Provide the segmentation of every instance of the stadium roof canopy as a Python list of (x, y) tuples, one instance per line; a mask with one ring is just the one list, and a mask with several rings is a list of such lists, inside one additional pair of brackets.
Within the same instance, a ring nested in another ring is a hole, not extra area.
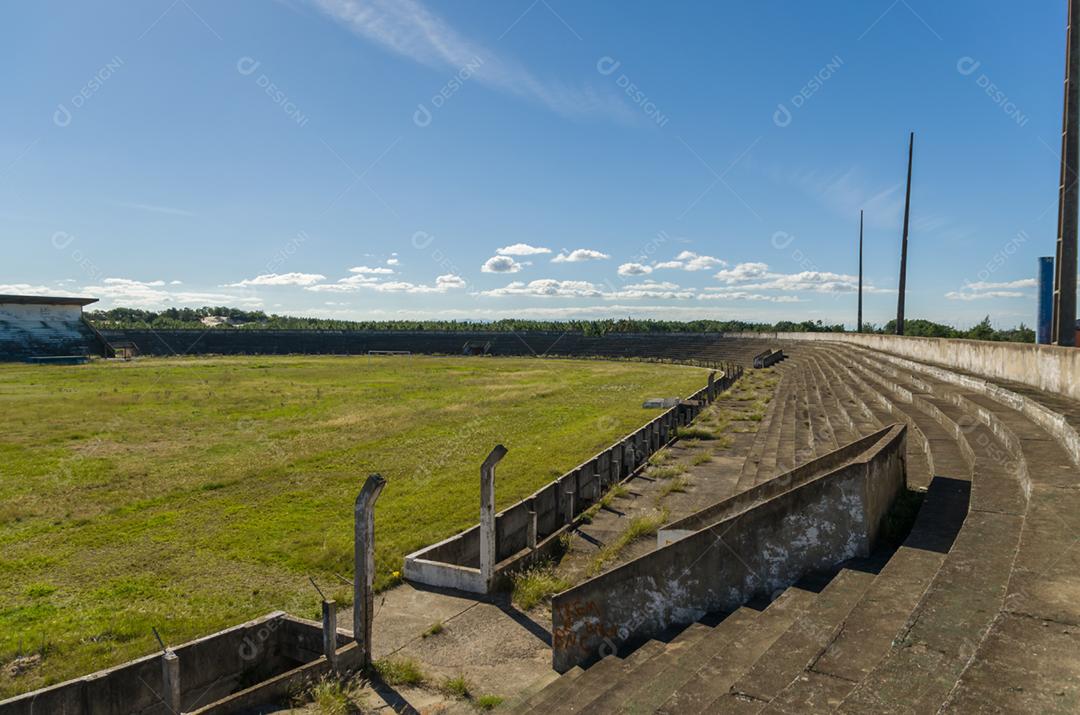
[(0, 294), (0, 304), (41, 304), (64, 305), (77, 305), (84, 306), (96, 302), (99, 300), (94, 298), (72, 297), (36, 296), (14, 295), (6, 295)]

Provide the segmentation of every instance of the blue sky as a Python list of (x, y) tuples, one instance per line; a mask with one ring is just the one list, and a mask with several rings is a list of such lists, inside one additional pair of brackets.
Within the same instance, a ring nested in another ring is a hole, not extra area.
[(226, 305), (343, 318), (651, 317), (854, 322), (858, 211), (866, 209), (866, 320), (881, 323), (894, 316), (908, 131), (917, 131), (907, 314), (968, 326), (989, 313), (997, 325), (1033, 324), (1035, 258), (1054, 253), (1066, 3), (891, 0), (716, 2), (630, 2), (373, 0), (151, 0), (139, 3), (24, 2), (4, 7), (0, 51), (9, 69), (0, 121), (0, 292), (85, 294), (108, 306)]

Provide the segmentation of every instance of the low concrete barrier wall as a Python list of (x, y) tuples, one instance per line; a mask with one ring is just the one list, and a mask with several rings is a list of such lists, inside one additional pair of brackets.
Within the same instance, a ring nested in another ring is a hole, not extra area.
[(723, 333), (726, 338), (767, 340), (824, 341), (850, 343), (878, 351), (961, 370), (992, 379), (1013, 381), (1053, 393), (1062, 394), (1080, 401), (1080, 349), (1018, 343), (847, 333)]
[[(320, 625), (294, 618), (282, 612), (274, 613), (171, 648), (178, 658), (182, 711), (187, 712), (226, 696), (244, 684), (266, 680), (322, 655)], [(162, 698), (165, 692), (162, 654), (152, 654), (115, 667), (19, 696), (0, 702), (0, 715), (38, 715), (42, 713), (92, 713), (96, 715), (172, 715)], [(348, 639), (342, 634), (338, 645), (344, 645)]]
[[(562, 533), (586, 510), (616, 484), (630, 477), (645, 464), (650, 455), (673, 440), (679, 427), (690, 423), (705, 405), (719, 393), (729, 388), (742, 374), (741, 368), (735, 367), (715, 383), (712, 396), (705, 386), (682, 403), (664, 412), (637, 430), (522, 500), (496, 514), (496, 578), (503, 582), (508, 573), (550, 555)], [(407, 580), (432, 586), (451, 588), (483, 594), (488, 589), (480, 570), (480, 526), (475, 526), (452, 537), (408, 555), (405, 560), (404, 575)], [(536, 544), (529, 543), (534, 521)]]
[(868, 555), (875, 544), (883, 518), (905, 483), (905, 426), (896, 424), (859, 458), (763, 502), (721, 517), (713, 524), (553, 597), (553, 667), (560, 673), (615, 651), (620, 643), (640, 643), (660, 634), (672, 626), (690, 624), (709, 612), (731, 611), (756, 596), (768, 596), (815, 570), (831, 567), (849, 558)]

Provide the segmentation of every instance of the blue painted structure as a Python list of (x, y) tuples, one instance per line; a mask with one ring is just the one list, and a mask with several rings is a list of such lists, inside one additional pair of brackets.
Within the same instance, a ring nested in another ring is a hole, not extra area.
[(1054, 257), (1040, 257), (1038, 261), (1037, 288), (1037, 298), (1036, 343), (1041, 344), (1050, 344), (1052, 337), (1052, 326), (1054, 275)]

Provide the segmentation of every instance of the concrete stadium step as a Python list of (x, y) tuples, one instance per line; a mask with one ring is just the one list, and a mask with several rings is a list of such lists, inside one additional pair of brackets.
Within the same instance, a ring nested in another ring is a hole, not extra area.
[(819, 369), (813, 353), (808, 353), (805, 357), (807, 381), (810, 389), (814, 439), (813, 444), (815, 456), (834, 450), (840, 445), (852, 441), (855, 437), (842, 441), (840, 435), (851, 433), (846, 431), (846, 416), (842, 416), (842, 411), (833, 396), (832, 391)]
[(844, 403), (844, 398), (850, 399), (848, 395), (843, 393), (841, 385), (832, 374), (828, 373), (820, 355), (816, 352), (809, 355), (808, 359), (811, 365), (834, 432), (834, 437), (839, 444), (847, 444), (870, 432), (861, 430), (856, 420), (856, 412), (853, 404)]
[(657, 708), (656, 712), (675, 715), (710, 712), (708, 707), (716, 698), (725, 693), (786, 630), (813, 601), (817, 594), (796, 586), (786, 590), (751, 621), (715, 634), (723, 638), (724, 646), (702, 665), (692, 677), (676, 686), (670, 697)]
[(861, 355), (857, 358), (863, 373), (942, 424), (954, 437), (972, 465), (971, 509), (951, 549), (897, 642), (884, 659), (843, 701), (844, 711), (863, 712), (901, 706), (919, 711), (937, 709), (944, 703), (984, 639), (1003, 604), (1023, 521), (1023, 501), (1019, 494), (1019, 475), (1006, 468), (1001, 455), (1022, 459), (1019, 455), (982, 423), (957, 390), (924, 375), (910, 375), (879, 364), (872, 356)]
[(884, 657), (939, 569), (966, 516), (968, 501), (966, 484), (946, 479), (937, 479), (932, 482), (910, 533), (901, 547), (892, 555), (847, 617), (835, 637), (814, 660), (807, 669), (775, 698), (765, 712), (805, 713), (831, 712)]
[(826, 377), (838, 390), (838, 402), (841, 408), (848, 414), (852, 427), (859, 436), (870, 434), (885, 425), (874, 413), (858, 391), (853, 388), (846, 376), (842, 374), (827, 352), (823, 351), (817, 355), (819, 365)]
[(790, 390), (790, 379), (786, 371), (781, 371), (781, 377), (773, 398), (766, 409), (766, 413), (760, 424), (749, 452), (743, 464), (739, 479), (736, 486), (736, 491), (743, 491), (753, 486), (761, 461), (769, 454), (775, 461), (775, 448), (769, 449), (770, 442), (775, 430), (777, 435), (780, 429)]
[(656, 640), (650, 640), (622, 660), (615, 660), (614, 665), (605, 671), (596, 672), (592, 667), (564, 693), (564, 697), (557, 701), (548, 701), (544, 703), (543, 711), (555, 715), (566, 715), (572, 713), (583, 715), (597, 715), (610, 712), (610, 699), (617, 697), (628, 688), (629, 684), (639, 682), (634, 673), (653, 659), (667, 650), (669, 644)]
[(509, 712), (522, 715), (532, 712), (550, 700), (554, 702), (563, 696), (572, 686), (575, 680), (581, 677), (585, 671), (576, 666), (560, 676), (545, 687)]
[(733, 612), (717, 625), (711, 631), (694, 649), (682, 653), (676, 658), (666, 662), (665, 667), (650, 680), (631, 686), (632, 692), (624, 699), (620, 712), (631, 713), (652, 713), (665, 703), (678, 689), (692, 679), (704, 665), (721, 652), (729, 648), (741, 630), (753, 627), (759, 615), (758, 611), (748, 607), (742, 607)]
[[(838, 358), (850, 371), (851, 377), (861, 384), (865, 390), (875, 394), (888, 403), (891, 414), (917, 427), (924, 436), (931, 455), (934, 474), (970, 481), (971, 465), (961, 450), (954, 434), (946, 430), (939, 421), (914, 406), (910, 401), (910, 391), (908, 400), (904, 400), (895, 392), (896, 386), (889, 381), (881, 382), (881, 376), (871, 371), (861, 362), (845, 355)], [(917, 481), (909, 474), (909, 485), (926, 487)]]
[(709, 706), (710, 711), (717, 712), (735, 708), (748, 709), (751, 700), (757, 703), (757, 709), (763, 708), (805, 670), (814, 659), (832, 640), (851, 610), (871, 585), (881, 564), (869, 562), (852, 562), (849, 566), (862, 568), (873, 567), (866, 571), (845, 567), (838, 572), (805, 610), (740, 679), (733, 684), (729, 692), (722, 695)]

